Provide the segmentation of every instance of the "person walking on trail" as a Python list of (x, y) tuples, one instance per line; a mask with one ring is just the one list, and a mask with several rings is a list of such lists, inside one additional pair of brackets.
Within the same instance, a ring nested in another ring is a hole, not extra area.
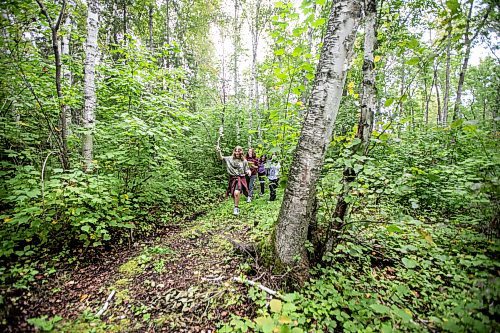
[(218, 158), (225, 161), (229, 178), (228, 187), (226, 193), (227, 197), (230, 193), (234, 201), (234, 206), (233, 215), (239, 215), (239, 208), (240, 194), (242, 193), (248, 197), (248, 188), (245, 176), (247, 175), (251, 176), (251, 172), (247, 162), (244, 157), (242, 147), (236, 145), (231, 156), (223, 156), (220, 147), (216, 147), (216, 150)]
[(251, 176), (247, 177), (247, 181), (249, 189), (249, 195), (247, 198), (247, 202), (251, 202), (253, 196), (259, 165), (259, 161), (256, 156), (255, 151), (253, 148), (249, 148), (248, 152), (246, 156), (246, 159), (249, 165), (249, 167), (251, 171)]
[(270, 196), (269, 200), (272, 201), (276, 200), (276, 190), (278, 186), (280, 173), (279, 175), (281, 166), (279, 161), (278, 160), (276, 153), (273, 153), (270, 159), (266, 165), (267, 175), (269, 180)]
[(266, 172), (265, 165), (267, 158), (265, 154), (259, 158), (258, 175), (258, 177), (260, 185), (260, 196), (263, 196), (265, 192), (265, 182)]

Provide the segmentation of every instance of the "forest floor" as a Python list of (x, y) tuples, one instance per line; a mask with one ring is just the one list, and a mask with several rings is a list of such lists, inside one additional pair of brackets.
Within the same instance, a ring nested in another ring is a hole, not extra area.
[[(226, 202), (208, 213), (193, 220), (165, 226), (156, 234), (129, 247), (125, 244), (110, 251), (102, 253), (86, 263), (67, 270), (59, 271), (50, 278), (41, 277), (35, 288), (10, 299), (9, 322), (8, 331), (15, 332), (35, 331), (35, 327), (61, 332), (215, 332), (218, 323), (228, 319), (231, 313), (243, 316), (251, 316), (253, 310), (247, 299), (247, 286), (235, 282), (231, 279), (242, 274), (242, 269), (248, 271), (245, 258), (236, 252), (231, 241), (245, 241), (248, 232), (257, 221), (250, 220), (251, 204), (241, 204), (242, 215), (233, 217), (231, 201)], [(97, 314), (114, 290), (108, 309), (97, 319)]]

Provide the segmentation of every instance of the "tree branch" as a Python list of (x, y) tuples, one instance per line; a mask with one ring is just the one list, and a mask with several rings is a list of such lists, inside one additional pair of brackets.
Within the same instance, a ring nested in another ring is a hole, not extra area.
[(59, 14), (58, 19), (54, 28), (57, 31), (59, 29), (60, 25), (65, 13), (66, 3), (66, 2), (67, 1), (63, 0), (62, 6)]
[(42, 13), (46, 18), (48, 22), (51, 29), (52, 30), (54, 29), (53, 22), (47, 11), (45, 6), (44, 5), (40, 0), (36, 0), (36, 1), (39, 6)]

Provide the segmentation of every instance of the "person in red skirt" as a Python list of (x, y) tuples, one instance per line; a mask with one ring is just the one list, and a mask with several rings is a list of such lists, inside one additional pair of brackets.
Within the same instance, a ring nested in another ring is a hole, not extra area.
[(248, 163), (244, 157), (243, 150), (241, 146), (236, 146), (231, 156), (223, 156), (220, 147), (216, 147), (216, 150), (218, 158), (226, 163), (227, 170), (229, 177), (229, 181), (226, 195), (232, 194), (231, 195), (234, 201), (234, 206), (233, 215), (239, 215), (239, 202), (241, 193), (248, 197), (249, 193), (245, 175), (251, 176), (251, 172)]

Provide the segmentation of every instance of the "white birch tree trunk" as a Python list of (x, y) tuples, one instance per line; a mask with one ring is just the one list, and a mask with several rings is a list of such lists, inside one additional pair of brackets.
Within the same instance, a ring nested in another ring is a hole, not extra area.
[(361, 0), (342, 0), (334, 3), (328, 23), (327, 30), (306, 115), (297, 148), (294, 156), (289, 175), (288, 184), (279, 216), (275, 239), (275, 250), (280, 264), (286, 267), (295, 267), (294, 274), (295, 279), (300, 283), (304, 282), (308, 275), (309, 262), (305, 245), (307, 237), (309, 223), (314, 217), (314, 204), (316, 193), (316, 186), (324, 161), (326, 150), (331, 140), (331, 136), (339, 107), (350, 57), (361, 15)]
[[(437, 109), (437, 113), (436, 124), (439, 125), (442, 123), (442, 114), (440, 100), (439, 86), (438, 73), (439, 65), (436, 59), (435, 61), (433, 71), (433, 78), (434, 86), (436, 93)], [(432, 86), (431, 88), (431, 93), (432, 91)]]
[[(69, 46), (72, 24), (71, 19), (69, 13), (65, 20), (64, 26), (66, 30), (61, 40), (61, 46), (62, 66), (63, 84), (68, 90), (72, 84), (72, 74), (67, 63), (67, 59), (70, 55), (70, 50)], [(63, 106), (63, 112), (66, 118), (67, 132), (68, 135), (71, 135), (72, 116), (70, 107), (66, 103)]]
[(233, 55), (233, 67), (234, 93), (234, 97), (236, 120), (236, 139), (238, 143), (240, 140), (240, 133), (241, 129), (240, 127), (239, 88), (238, 61), (240, 45), (240, 38), (239, 10), (239, 0), (234, 0), (233, 41), (234, 52)]
[(450, 88), (451, 54), (451, 38), (452, 32), (451, 19), (448, 28), (447, 42), (446, 55), (445, 82), (445, 87), (443, 97), (443, 103), (441, 115), (440, 124), (445, 126), (447, 124), (448, 112), (448, 107)]
[(358, 129), (357, 137), (361, 139), (364, 154), (366, 154), (370, 141), (373, 128), (376, 105), (375, 67), (374, 62), (374, 52), (376, 45), (376, 0), (365, 0), (366, 7), (365, 11), (366, 15), (365, 20), (364, 58), (363, 67), (363, 90), (361, 98), (361, 112)]
[[(250, 101), (248, 125), (249, 125), (249, 130), (253, 130), (253, 112), (255, 112), (257, 119), (257, 127), (258, 139), (261, 140), (262, 138), (260, 122), (259, 105), (258, 85), (257, 74), (257, 54), (259, 38), (260, 28), (260, 12), (261, 0), (256, 0), (255, 4), (251, 3), (255, 8), (252, 14), (249, 22), (250, 26), (250, 30), (252, 39), (252, 60), (251, 71), (250, 94)], [(248, 141), (248, 147), (250, 148), (252, 145), (252, 134), (249, 134)]]
[(85, 130), (82, 142), (82, 152), (85, 171), (89, 171), (92, 169), (93, 147), (93, 133), (95, 125), (96, 93), (95, 95), (95, 65), (98, 51), (97, 42), (99, 22), (99, 7), (98, 0), (89, 0), (88, 3), (87, 30), (87, 41), (85, 50), (86, 56), (85, 62), (84, 85), (84, 104), (83, 125)]
[[(376, 105), (375, 67), (374, 62), (374, 52), (376, 45), (376, 0), (365, 0), (365, 30), (364, 49), (363, 72), (361, 104), (361, 109), (357, 132), (355, 137), (361, 141), (353, 150), (354, 154), (363, 155), (367, 155), (373, 128)], [(334, 245), (337, 234), (332, 232), (335, 229), (339, 229), (343, 224), (350, 204), (345, 200), (351, 190), (352, 182), (356, 179), (357, 175), (354, 168), (350, 167), (345, 167), (343, 174), (343, 190), (338, 196), (335, 211), (333, 217), (327, 232), (326, 243), (320, 254), (322, 256), (327, 252), (332, 250)], [(357, 163), (363, 163), (358, 161)]]

